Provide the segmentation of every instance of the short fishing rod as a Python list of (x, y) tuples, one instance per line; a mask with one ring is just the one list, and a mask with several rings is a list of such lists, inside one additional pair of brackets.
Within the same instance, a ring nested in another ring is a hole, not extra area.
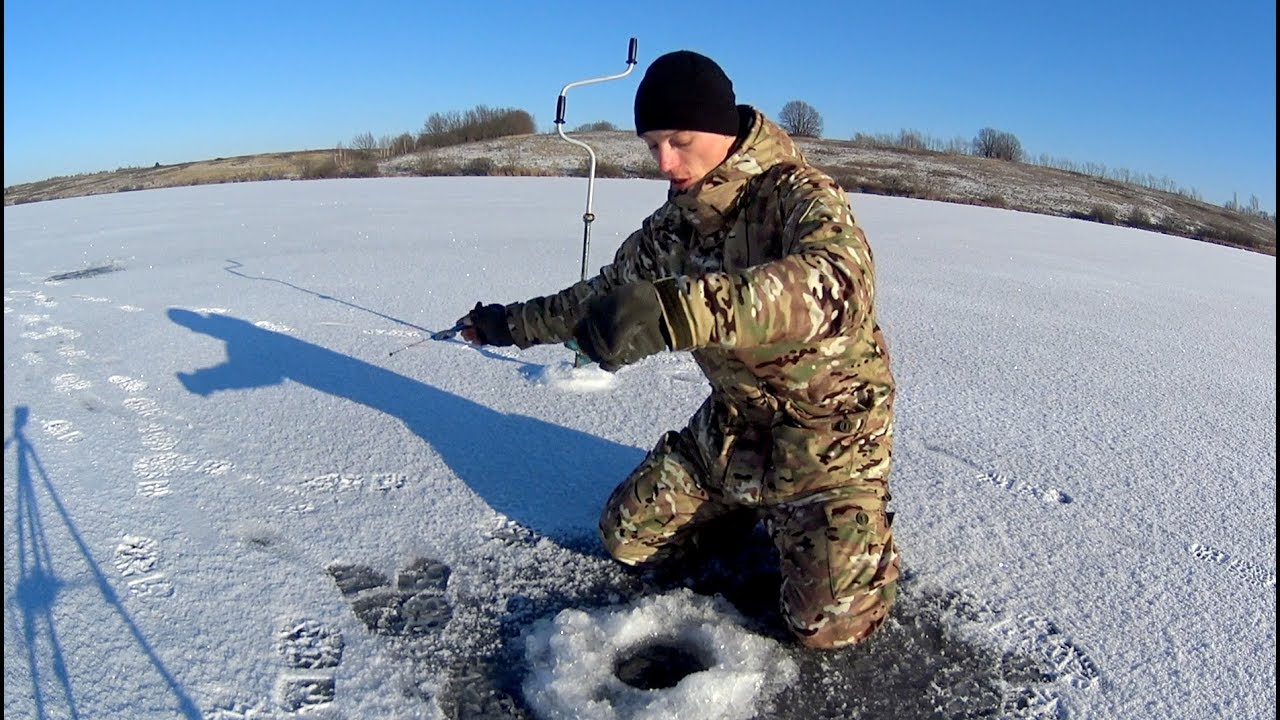
[[(630, 38), (629, 44), (626, 70), (620, 73), (577, 81), (565, 85), (558, 96), (555, 122), (559, 136), (568, 142), (585, 149), (589, 155), (588, 186), (585, 211), (583, 215), (584, 228), (580, 279), (586, 281), (589, 259), (590, 227), (595, 218), (593, 211), (594, 180), (597, 160), (594, 150), (586, 143), (568, 136), (564, 131), (565, 115), (567, 103), (566, 93), (574, 87), (622, 78), (630, 74), (636, 65), (638, 42), (636, 38)], [(430, 340), (449, 340), (459, 334), (466, 326), (466, 322), (461, 322), (453, 327), (432, 333), (426, 337), (390, 352), (392, 355)], [(577, 349), (573, 342), (567, 344), (575, 353), (575, 367), (582, 367), (591, 361)]]

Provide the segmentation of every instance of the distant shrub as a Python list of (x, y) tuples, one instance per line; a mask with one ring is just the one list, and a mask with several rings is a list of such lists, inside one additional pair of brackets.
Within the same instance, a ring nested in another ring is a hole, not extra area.
[(652, 159), (646, 159), (638, 166), (630, 166), (624, 168), (630, 177), (653, 179), (664, 179), (665, 177), (656, 164)]
[(1270, 252), (1274, 255), (1274, 247), (1269, 246), (1262, 239), (1247, 231), (1233, 227), (1222, 227), (1211, 225), (1204, 228), (1201, 232), (1195, 235), (1198, 239), (1219, 244), (1262, 251), (1270, 247)]
[(238, 174), (230, 178), (230, 182), (250, 182), (285, 179), (284, 173), (278, 172), (273, 173), (268, 171), (259, 171), (257, 172), (247, 172)]
[(417, 175), (426, 177), (456, 175), (460, 173), (460, 168), (455, 164), (447, 162), (432, 153), (425, 153), (417, 158), (413, 166), (413, 172)]
[(906, 177), (899, 173), (887, 173), (874, 177), (864, 177), (854, 170), (846, 169), (832, 169), (829, 173), (834, 180), (847, 192), (913, 198), (925, 197), (925, 192), (913, 186)]
[[(595, 177), (600, 178), (625, 178), (633, 176), (623, 167), (619, 164), (608, 161), (597, 159), (595, 170)], [(590, 159), (584, 158), (577, 166), (569, 171), (570, 175), (576, 177), (587, 177), (590, 171)]]
[(332, 158), (327, 158), (319, 161), (313, 160), (304, 160), (301, 165), (299, 172), (299, 177), (303, 179), (314, 179), (335, 178), (341, 176), (340, 168), (336, 159)]
[(495, 174), (496, 162), (490, 158), (486, 157), (478, 157), (470, 160), (463, 164), (460, 170), (461, 175), (476, 176), (487, 176)]
[(532, 115), (525, 111), (513, 108), (492, 108), (481, 105), (465, 112), (434, 113), (427, 118), (417, 140), (417, 148), (441, 147), (519, 134), (533, 134), (536, 129)]
[(1116, 224), (1117, 220), (1117, 214), (1114, 208), (1108, 205), (1095, 204), (1086, 212), (1075, 211), (1067, 214), (1069, 217), (1107, 224)]
[(1123, 220), (1123, 224), (1132, 227), (1145, 229), (1149, 229), (1155, 227), (1150, 214), (1144, 209), (1139, 206), (1133, 205)]
[(504, 163), (497, 166), (493, 174), (498, 176), (519, 177), (530, 177), (547, 176), (551, 174), (549, 171), (533, 167), (511, 163)]
[(851, 139), (851, 143), (857, 147), (870, 148), (883, 147), (882, 137), (857, 131)]
[(911, 197), (915, 195), (913, 188), (904, 176), (898, 173), (887, 173), (878, 179), (865, 182), (863, 192), (869, 192), (880, 194), (903, 197)]
[(618, 127), (611, 122), (607, 121), (595, 121), (597, 122), (588, 123), (580, 125), (573, 130), (573, 132), (594, 132), (619, 131)]
[(912, 151), (934, 152), (957, 155), (971, 155), (972, 141), (961, 137), (945, 140), (927, 135), (915, 129), (904, 129), (896, 133), (886, 133), (870, 134), (858, 132), (853, 135), (850, 141), (854, 146), (866, 148), (894, 148)]
[(371, 177), (377, 177), (381, 175), (377, 162), (369, 158), (360, 158), (340, 167), (340, 177), (358, 178)]

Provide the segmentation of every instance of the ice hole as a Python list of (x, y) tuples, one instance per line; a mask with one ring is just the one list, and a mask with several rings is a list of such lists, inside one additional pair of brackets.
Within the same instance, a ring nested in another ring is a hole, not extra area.
[(641, 597), (628, 604), (584, 610), (569, 608), (535, 622), (525, 636), (529, 672), (522, 684), (523, 694), (539, 720), (690, 720), (748, 720), (762, 715), (779, 691), (796, 680), (797, 666), (779, 642), (747, 630), (742, 616), (727, 602), (682, 589), (665, 594)]
[(645, 690), (653, 690), (674, 687), (684, 678), (691, 674), (708, 670), (712, 665), (702, 658), (703, 653), (696, 653), (671, 641), (659, 641), (624, 650), (614, 662), (614, 676), (629, 686)]

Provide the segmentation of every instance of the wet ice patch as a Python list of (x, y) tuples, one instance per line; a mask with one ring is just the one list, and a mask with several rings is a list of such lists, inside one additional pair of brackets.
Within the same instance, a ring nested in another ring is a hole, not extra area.
[[(523, 684), (524, 696), (539, 717), (551, 719), (589, 717), (604, 720), (703, 718), (710, 720), (745, 720), (759, 715), (762, 706), (797, 677), (797, 667), (778, 642), (745, 630), (740, 615), (726, 602), (681, 589), (668, 594), (642, 598), (633, 604), (588, 611), (568, 609), (535, 624), (526, 637), (526, 656), (531, 672)], [(679, 658), (686, 673), (681, 677), (667, 677), (658, 682), (636, 682), (637, 663), (657, 657)]]
[(90, 267), (67, 272), (59, 273), (46, 278), (46, 282), (55, 283), (61, 281), (87, 278), (119, 271), (123, 269), (123, 267), (113, 262), (108, 264)]

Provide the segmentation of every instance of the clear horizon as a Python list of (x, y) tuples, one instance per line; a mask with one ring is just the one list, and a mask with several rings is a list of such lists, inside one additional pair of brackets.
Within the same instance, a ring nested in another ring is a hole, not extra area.
[(432, 6), (399, 0), (360, 10), (332, 1), (264, 3), (235, 1), (214, 6), (147, 2), (113, 5), (7, 2), (5, 8), (5, 187), (62, 176), (236, 156), (334, 147), (368, 131), (376, 137), (419, 131), (430, 113), (466, 110), (479, 105), (520, 108), (533, 114), (539, 128), (552, 129), (557, 95), (570, 82), (624, 71), (629, 38), (640, 43), (636, 71), (622, 80), (574, 88), (568, 93), (568, 126), (605, 120), (630, 129), (633, 89), (649, 63), (662, 53), (687, 47), (717, 59), (734, 81), (739, 99), (774, 117), (789, 100), (804, 100), (823, 115), (825, 137), (839, 139), (912, 130), (940, 140), (971, 139), (986, 126), (1014, 134), (1031, 157), (1045, 156), (1166, 179), (1216, 205), (1258, 197), (1261, 209), (1276, 212), (1275, 3), (1235, 1), (1211, 5), (1185, 0), (1154, 6), (1135, 0), (1046, 5), (997, 0), (975, 7), (942, 2), (880, 7), (821, 0), (777, 25), (775, 7), (760, 1), (623, 5), (601, 12), (596, 4), (560, 1), (531, 5), (485, 2)]

